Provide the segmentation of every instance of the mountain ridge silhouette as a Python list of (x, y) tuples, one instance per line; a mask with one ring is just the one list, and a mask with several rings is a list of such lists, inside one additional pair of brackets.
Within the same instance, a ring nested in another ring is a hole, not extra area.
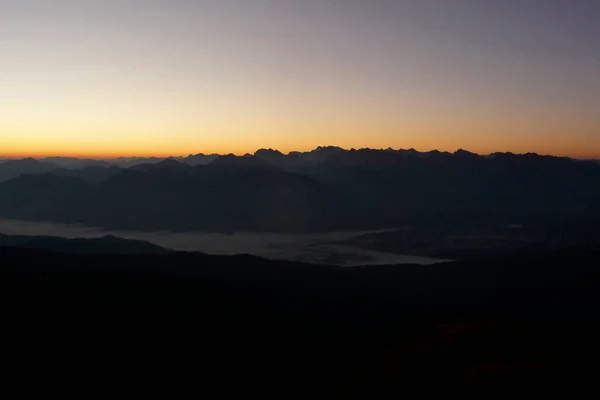
[[(230, 155), (219, 156), (210, 162), (191, 165), (182, 158), (156, 159), (127, 168), (92, 166), (79, 169), (66, 169), (31, 159), (0, 164), (0, 174), (11, 178), (0, 183), (0, 217), (66, 223), (76, 223), (118, 229), (277, 232), (314, 232), (387, 228), (401, 226), (413, 221), (438, 220), (442, 223), (468, 219), (495, 218), (508, 221), (524, 221), (535, 218), (565, 220), (600, 219), (600, 167), (597, 163), (531, 153), (524, 154), (498, 153), (482, 156), (463, 150), (452, 153), (434, 151), (422, 153), (410, 150), (343, 149), (331, 146), (318, 148), (310, 152), (291, 152), (287, 155), (276, 150), (262, 149), (251, 155), (240, 156)], [(18, 175), (15, 166), (25, 166), (25, 173)]]

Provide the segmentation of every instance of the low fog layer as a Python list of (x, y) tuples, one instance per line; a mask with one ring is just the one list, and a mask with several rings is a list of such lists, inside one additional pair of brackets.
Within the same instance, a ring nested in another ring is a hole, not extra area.
[(0, 233), (16, 235), (39, 235), (58, 236), (68, 238), (94, 238), (111, 235), (127, 239), (144, 240), (168, 249), (183, 251), (197, 251), (212, 254), (250, 254), (272, 259), (281, 259), (314, 263), (324, 263), (345, 266), (353, 266), (383, 264), (417, 264), (426, 265), (444, 261), (427, 257), (401, 255), (362, 249), (353, 246), (337, 244), (354, 236), (371, 232), (336, 232), (324, 234), (285, 234), (261, 234), (241, 233), (232, 235), (194, 232), (183, 233), (161, 232), (111, 231), (75, 225), (68, 225), (0, 219)]

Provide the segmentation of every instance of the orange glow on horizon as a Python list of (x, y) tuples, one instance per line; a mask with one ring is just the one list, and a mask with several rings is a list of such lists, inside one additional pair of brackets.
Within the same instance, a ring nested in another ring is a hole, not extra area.
[[(160, 157), (207, 153), (244, 155), (266, 147), (284, 152), (312, 150), (319, 145), (335, 145), (345, 148), (383, 148), (452, 151), (462, 148), (482, 155), (497, 152), (534, 153), (585, 159), (600, 159), (600, 87), (596, 21), (591, 17), (598, 8), (559, 6), (513, 2), (496, 17), (496, 7), (467, 4), (453, 6), (451, 12), (428, 3), (445, 4), (444, 0), (425, 2), (400, 2), (380, 7), (329, 1), (284, 2), (276, 7), (268, 1), (211, 2), (210, 6), (193, 1), (131, 2), (89, 1), (53, 0), (32, 8), (21, 2), (5, 7), (0, 0), (0, 68), (0, 158), (48, 157), (53, 156), (105, 159), (124, 157)], [(512, 23), (508, 31), (503, 18)]]
[(132, 149), (115, 149), (111, 148), (90, 150), (66, 149), (62, 150), (56, 149), (31, 148), (27, 149), (17, 148), (10, 149), (0, 148), (0, 159), (21, 159), (30, 157), (37, 159), (52, 157), (67, 157), (108, 160), (120, 158), (139, 157), (156, 157), (160, 158), (173, 157), (185, 157), (191, 154), (234, 154), (240, 156), (246, 154), (252, 154), (262, 148), (270, 148), (278, 150), (285, 154), (295, 151), (305, 152), (313, 150), (319, 146), (338, 146), (345, 149), (359, 149), (363, 148), (382, 149), (388, 148), (399, 149), (408, 149), (413, 148), (421, 152), (426, 152), (434, 150), (443, 151), (452, 153), (461, 148), (468, 151), (483, 155), (499, 152), (511, 152), (517, 154), (534, 153), (578, 159), (600, 159), (600, 152), (597, 148), (591, 147), (580, 149), (573, 146), (569, 147), (547, 145), (543, 146), (486, 146), (482, 145), (464, 146), (451, 145), (447, 146), (436, 146), (431, 144), (405, 143), (399, 145), (361, 144), (320, 143), (315, 145), (291, 146), (280, 146), (268, 145), (256, 147), (238, 147), (214, 146), (198, 148), (186, 148), (174, 147), (165, 149), (164, 147), (146, 147), (138, 150)]

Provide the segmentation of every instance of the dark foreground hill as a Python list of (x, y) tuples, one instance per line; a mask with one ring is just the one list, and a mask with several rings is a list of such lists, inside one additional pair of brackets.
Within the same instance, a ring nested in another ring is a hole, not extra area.
[(34, 250), (43, 250), (65, 254), (84, 255), (123, 254), (163, 254), (169, 251), (149, 242), (136, 240), (129, 240), (111, 236), (106, 236), (99, 238), (82, 239), (78, 238), (74, 239), (68, 239), (60, 237), (44, 236), (6, 235), (0, 233), (0, 248), (5, 247), (15, 247)]
[[(320, 391), (334, 388), (336, 394), (366, 387), (372, 397), (379, 389), (397, 395), (416, 388), (423, 393), (432, 389), (447, 390), (457, 386), (486, 384), (492, 391), (526, 383), (540, 390), (558, 385), (593, 383), (599, 353), (597, 308), (600, 304), (600, 253), (592, 250), (576, 249), (519, 258), (422, 266), (377, 267), (348, 269), (263, 260), (252, 256), (220, 257), (194, 254), (75, 256), (18, 248), (0, 248), (0, 295), (5, 311), (5, 358), (16, 368), (42, 361), (45, 367), (58, 358), (68, 367), (70, 380), (102, 376), (106, 371), (126, 377), (126, 381), (141, 379), (144, 387), (176, 379), (175, 386), (184, 382), (203, 392), (209, 390), (295, 394), (310, 387)], [(55, 366), (47, 374), (64, 370)]]

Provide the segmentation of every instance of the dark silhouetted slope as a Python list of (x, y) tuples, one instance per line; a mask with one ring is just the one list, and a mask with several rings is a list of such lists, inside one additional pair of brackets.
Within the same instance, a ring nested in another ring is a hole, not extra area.
[(18, 219), (66, 222), (80, 222), (73, 219), (73, 216), (87, 212), (87, 207), (93, 193), (91, 184), (80, 178), (58, 176), (51, 173), (37, 175), (22, 175), (17, 178), (2, 183), (0, 187), (0, 216)]
[(95, 199), (98, 203), (94, 216), (99, 224), (136, 229), (157, 229), (227, 231), (293, 231), (318, 230), (328, 222), (327, 212), (331, 206), (330, 195), (325, 186), (307, 177), (283, 172), (271, 167), (226, 164), (201, 166), (185, 169), (162, 168), (144, 172), (131, 170), (125, 171), (96, 187)]
[(0, 233), (0, 247), (10, 247), (37, 250), (43, 250), (66, 254), (94, 255), (111, 254), (165, 254), (167, 250), (151, 243), (144, 241), (123, 239), (113, 236), (105, 236), (101, 238), (78, 239), (68, 239), (59, 237), (41, 236), (6, 235)]
[(250, 155), (238, 156), (232, 154), (220, 156), (211, 163), (211, 165), (219, 167), (229, 167), (248, 168), (252, 168), (271, 169), (275, 167), (266, 161), (259, 157), (254, 156)]
[(281, 171), (260, 161), (247, 164), (245, 159), (241, 165), (236, 160), (222, 164), (191, 166), (170, 159), (154, 164), (145, 164), (124, 170), (96, 184), (90, 184), (83, 179), (53, 175), (22, 176), (3, 184), (0, 194), (0, 217), (78, 223), (111, 228), (227, 231), (313, 231), (330, 229), (331, 225), (329, 210), (334, 209), (334, 196), (326, 186), (308, 177)]
[(199, 165), (204, 165), (209, 164), (214, 161), (220, 156), (216, 154), (212, 154), (208, 155), (201, 153), (197, 153), (199, 154), (191, 154), (183, 159), (182, 162), (186, 163), (186, 164), (194, 166)]
[[(274, 391), (281, 391), (272, 381), (291, 387), (353, 392), (362, 387), (372, 395), (377, 390), (400, 395), (413, 388), (423, 391), (482, 385), (495, 392), (511, 385), (551, 388), (559, 384), (572, 385), (596, 384), (594, 362), (599, 354), (597, 308), (600, 304), (599, 252), (573, 249), (552, 253), (474, 263), (453, 263), (427, 267), (411, 266), (347, 269), (272, 261), (247, 256), (221, 257), (192, 253), (137, 255), (78, 256), (15, 248), (0, 248), (0, 299), (4, 305), (4, 341), (10, 344), (2, 358), (13, 365), (23, 359), (30, 360), (79, 357), (74, 365), (88, 376), (105, 370), (107, 360), (113, 373), (122, 370), (130, 380), (132, 376), (165, 380), (191, 375), (196, 386), (201, 373), (204, 391), (212, 383), (222, 391), (229, 388), (220, 382), (244, 382), (243, 391), (266, 380)], [(124, 366), (114, 360), (128, 359)]]

